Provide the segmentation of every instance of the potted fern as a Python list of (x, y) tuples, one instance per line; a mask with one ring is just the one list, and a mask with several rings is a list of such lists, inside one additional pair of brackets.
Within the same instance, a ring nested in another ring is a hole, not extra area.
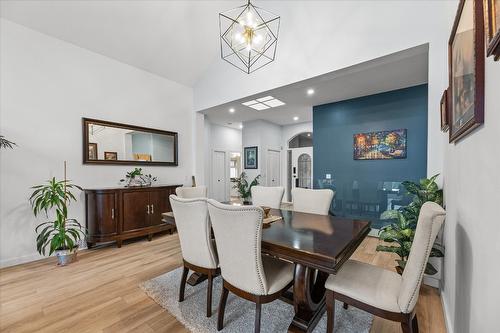
[[(440, 189), (435, 181), (439, 174), (437, 174), (428, 179), (426, 178), (422, 179), (417, 183), (406, 181), (402, 183), (408, 193), (413, 195), (413, 201), (408, 205), (397, 210), (389, 210), (382, 213), (381, 219), (392, 220), (396, 221), (382, 228), (379, 233), (379, 237), (382, 241), (394, 244), (395, 245), (378, 245), (376, 250), (379, 251), (395, 253), (400, 257), (396, 261), (398, 265), (396, 267), (397, 272), (401, 274), (404, 270), (411, 248), (421, 208), (425, 202), (430, 201), (443, 205), (443, 191)], [(434, 244), (429, 257), (443, 257), (444, 255), (440, 248)], [(432, 264), (428, 263), (424, 272), (429, 275), (433, 275), (437, 273), (436, 269)]]
[(253, 181), (249, 184), (247, 180), (246, 172), (242, 172), (240, 176), (240, 177), (235, 178), (235, 184), (233, 188), (237, 189), (238, 192), (243, 201), (244, 204), (250, 204), (251, 190), (253, 186), (259, 185), (259, 181), (260, 175), (256, 176)]
[(80, 186), (71, 183), (66, 177), (66, 161), (64, 164), (64, 180), (58, 180), (54, 177), (44, 184), (33, 186), (34, 191), (29, 200), (33, 210), (35, 217), (43, 213), (49, 221), (44, 222), (38, 225), (35, 230), (37, 234), (37, 249), (40, 254), (45, 255), (48, 248), (48, 255), (55, 253), (58, 259), (58, 264), (63, 266), (76, 260), (76, 256), (78, 247), (78, 241), (85, 235), (83, 226), (75, 219), (68, 219), (68, 206), (71, 201), (77, 201), (71, 190), (76, 189), (83, 190)]

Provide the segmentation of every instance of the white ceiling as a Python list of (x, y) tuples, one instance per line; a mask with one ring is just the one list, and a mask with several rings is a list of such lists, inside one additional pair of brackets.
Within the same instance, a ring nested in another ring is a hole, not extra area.
[[(312, 121), (312, 106), (319, 105), (384, 92), (427, 83), (428, 79), (428, 44), (419, 46), (326, 74), (241, 99), (201, 111), (206, 114), (209, 120), (213, 123), (236, 128), (243, 122), (260, 119), (269, 121), (279, 125), (289, 125), (295, 123)], [(273, 96), (286, 103), (284, 106), (258, 111), (243, 105), (241, 103), (269, 95)], [(311, 96), (307, 96), (307, 91), (310, 87), (316, 92)], [(229, 108), (235, 108), (234, 114), (229, 112)], [(293, 117), (300, 117), (296, 122)]]
[(0, 15), (6, 19), (95, 52), (188, 86), (193, 86), (197, 79), (219, 55), (220, 50), (218, 24), (218, 13), (240, 5), (242, 1), (66, 1), (57, 0), (29, 1), (2, 1), (0, 5)]

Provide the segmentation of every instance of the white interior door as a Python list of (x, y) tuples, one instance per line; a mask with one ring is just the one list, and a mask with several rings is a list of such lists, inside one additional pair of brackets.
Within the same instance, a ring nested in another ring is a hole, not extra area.
[[(303, 148), (297, 148), (291, 149), (292, 153), (292, 173), (292, 189), (296, 187), (309, 188), (313, 188), (313, 165), (312, 161), (313, 153), (313, 147), (305, 147)], [(304, 162), (304, 154), (310, 157), (310, 162), (307, 170), (304, 170), (306, 166)], [(299, 157), (302, 161), (302, 163), (299, 162)]]
[(268, 150), (267, 157), (267, 186), (280, 186), (281, 181), (280, 168), (280, 151), (276, 150)]
[(227, 173), (226, 152), (214, 150), (212, 158), (212, 198), (218, 201), (227, 201), (227, 197), (226, 190), (228, 185), (227, 180)]

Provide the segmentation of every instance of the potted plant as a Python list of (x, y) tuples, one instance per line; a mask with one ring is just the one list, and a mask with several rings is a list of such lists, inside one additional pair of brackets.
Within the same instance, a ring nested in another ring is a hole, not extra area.
[(9, 148), (11, 149), (16, 145), (15, 143), (8, 140), (2, 135), (0, 135), (0, 148), (4, 148), (5, 149)]
[[(378, 245), (376, 250), (380, 251), (396, 253), (399, 257), (396, 261), (398, 265), (396, 267), (397, 272), (401, 274), (404, 270), (409, 255), (413, 240), (421, 208), (425, 202), (430, 201), (443, 205), (443, 191), (439, 188), (435, 181), (439, 175), (435, 175), (428, 179), (424, 178), (418, 183), (407, 181), (402, 183), (408, 193), (413, 194), (413, 201), (408, 205), (397, 210), (390, 210), (383, 212), (380, 219), (395, 219), (395, 222), (382, 228), (379, 233), (380, 240), (390, 243), (395, 243), (395, 245)], [(443, 257), (444, 255), (440, 248), (434, 245), (431, 251), (430, 257)], [(427, 263), (425, 274), (433, 275), (438, 272), (432, 264)]]
[(245, 172), (242, 172), (240, 176), (240, 177), (235, 178), (235, 184), (233, 188), (237, 189), (238, 192), (243, 201), (244, 204), (250, 204), (251, 190), (253, 186), (259, 185), (259, 181), (260, 175), (257, 175), (251, 183), (249, 185)]
[(153, 177), (151, 174), (147, 175), (143, 174), (142, 169), (143, 168), (135, 168), (133, 171), (127, 172), (125, 178), (120, 180), (121, 183), (125, 182), (125, 186), (127, 187), (142, 186), (151, 186), (153, 182), (157, 181), (157, 177)]
[(51, 218), (51, 220), (38, 225), (35, 230), (37, 234), (37, 249), (40, 254), (45, 255), (47, 247), (49, 250), (49, 255), (56, 254), (59, 265), (65, 265), (75, 261), (78, 247), (78, 241), (85, 235), (84, 229), (77, 220), (68, 218), (68, 206), (72, 200), (76, 202), (76, 198), (70, 190), (75, 189), (83, 190), (79, 186), (66, 179), (66, 162), (65, 164), (64, 180), (58, 180), (54, 177), (45, 184), (33, 186), (34, 191), (29, 199), (35, 216), (43, 212), (47, 218)]

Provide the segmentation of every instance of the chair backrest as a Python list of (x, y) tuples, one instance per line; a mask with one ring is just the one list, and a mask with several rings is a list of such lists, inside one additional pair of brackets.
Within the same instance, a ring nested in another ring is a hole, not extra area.
[(205, 186), (198, 186), (194, 187), (180, 187), (176, 188), (176, 195), (181, 198), (187, 198), (185, 199), (192, 198), (206, 198), (207, 196), (207, 187)]
[(273, 187), (257, 186), (253, 186), (251, 189), (252, 202), (254, 206), (266, 206), (271, 208), (280, 209), (281, 203), (284, 193), (284, 187)]
[(263, 267), (261, 253), (262, 225), (263, 211), (260, 207), (252, 206), (234, 206), (222, 204), (212, 199), (208, 199), (208, 208), (213, 229), (215, 235), (220, 263), (221, 274), (225, 281), (238, 288), (255, 295), (265, 295), (268, 290), (267, 283)]
[(294, 188), (292, 192), (293, 210), (296, 211), (316, 214), (323, 215), (328, 215), (331, 203), (335, 193), (330, 189), (312, 189)]
[(209, 218), (206, 199), (204, 198), (184, 199), (174, 195), (170, 195), (170, 201), (174, 217), (180, 240), (182, 255), (184, 259), (191, 264), (205, 268), (217, 268), (218, 264), (217, 253), (214, 245), (211, 239), (211, 226)]
[(398, 303), (403, 313), (410, 313), (414, 308), (417, 302), (420, 287), (423, 277), (428, 259), (435, 240), (440, 229), (445, 219), (446, 212), (441, 206), (433, 202), (426, 202), (422, 207), (419, 216), (414, 238), (408, 259), (402, 277), (402, 282), (399, 293), (398, 299)]

